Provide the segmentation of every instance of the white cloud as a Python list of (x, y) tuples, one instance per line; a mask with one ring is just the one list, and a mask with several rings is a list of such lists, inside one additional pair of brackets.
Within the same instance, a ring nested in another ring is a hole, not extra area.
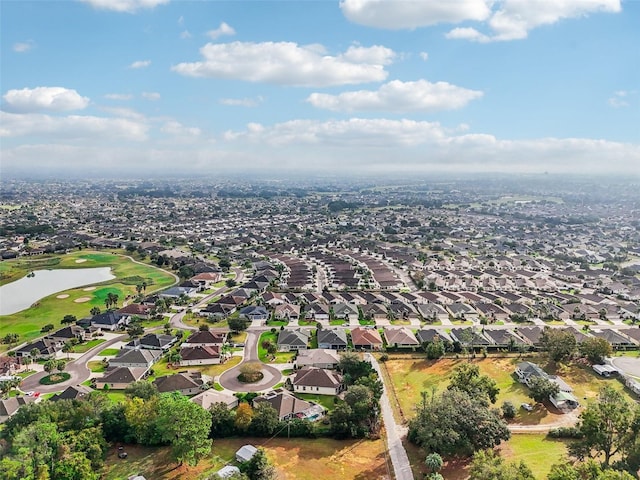
[(431, 83), (425, 80), (421, 80), (413, 82), (404, 82), (395, 80), (383, 85), (376, 91), (364, 90), (345, 92), (335, 95), (319, 93), (312, 93), (306, 100), (315, 107), (328, 110), (349, 112), (360, 111), (383, 111), (399, 113), (408, 112), (430, 112), (457, 109), (462, 107), (472, 100), (482, 97), (483, 92), (460, 87), (444, 82)]
[(140, 61), (135, 61), (129, 65), (130, 70), (131, 69), (138, 69), (145, 68), (151, 65), (151, 60), (138, 60)]
[(219, 103), (224, 105), (231, 106), (256, 107), (264, 101), (263, 97), (259, 96), (255, 98), (220, 98)]
[(186, 127), (180, 123), (174, 120), (172, 120), (167, 122), (161, 127), (161, 131), (164, 133), (176, 136), (187, 137), (198, 137), (201, 133), (201, 129), (194, 127)]
[(123, 107), (119, 107), (101, 106), (100, 110), (108, 113), (117, 117), (126, 118), (134, 120), (141, 122), (147, 121), (144, 115), (130, 108)]
[(124, 13), (134, 13), (140, 10), (147, 9), (152, 9), (159, 5), (170, 3), (169, 0), (80, 0), (81, 2), (86, 3), (97, 9), (114, 11)]
[(630, 105), (629, 100), (629, 96), (635, 93), (634, 91), (628, 92), (630, 91), (621, 90), (616, 92), (608, 99), (608, 103), (611, 107), (618, 108), (627, 107)]
[(177, 22), (179, 26), (184, 26), (184, 16), (181, 16), (179, 17)]
[(81, 96), (76, 90), (59, 87), (37, 87), (32, 89), (24, 88), (20, 90), (14, 89), (8, 91), (3, 97), (5, 104), (4, 109), (14, 112), (62, 111), (79, 110), (86, 108), (89, 103), (89, 98)]
[(19, 53), (25, 53), (35, 48), (35, 43), (33, 40), (29, 40), (25, 42), (18, 42), (14, 44), (12, 48), (14, 52)]
[(335, 56), (322, 54), (318, 45), (308, 46), (301, 46), (291, 42), (270, 42), (260, 43), (232, 42), (234, 43), (216, 44), (208, 43), (200, 49), (204, 61), (189, 63), (181, 63), (172, 67), (173, 71), (186, 76), (234, 79), (256, 82), (265, 82), (283, 85), (317, 87), (382, 81), (389, 75), (384, 69), (396, 56), (392, 50), (380, 46), (366, 47), (350, 47), (345, 53)]
[(372, 27), (388, 29), (414, 29), (418, 27), (429, 26), (441, 23), (457, 23), (468, 20), (482, 21), (488, 18), (491, 12), (490, 7), (492, 0), (412, 0), (400, 1), (378, 0), (341, 0), (340, 7), (344, 15), (352, 22)]
[(436, 0), (408, 0), (404, 1), (382, 0), (341, 0), (340, 7), (344, 15), (353, 22), (372, 27), (388, 29), (412, 29), (443, 23), (454, 24), (467, 21), (482, 22), (488, 27), (489, 32), (484, 33), (477, 28), (466, 26), (452, 29), (445, 36), (451, 39), (461, 39), (485, 43), (493, 41), (506, 41), (526, 38), (532, 29), (545, 25), (551, 25), (563, 19), (582, 17), (592, 13), (603, 12), (616, 13), (621, 11), (621, 0), (452, 0), (448, 1)]
[(427, 61), (429, 56), (427, 52), (420, 52), (419, 55), (422, 60)]
[(154, 92), (142, 92), (142, 97), (148, 100), (152, 101), (156, 101), (160, 99), (161, 97), (160, 93)]
[(487, 23), (491, 31), (491, 34), (484, 34), (474, 28), (455, 28), (445, 35), (449, 39), (464, 39), (484, 43), (492, 41), (507, 41), (527, 38), (529, 31), (540, 26), (554, 24), (563, 19), (582, 17), (592, 13), (604, 12), (616, 13), (621, 11), (620, 0), (567, 0), (559, 1), (537, 0), (505, 0), (496, 3), (497, 9), (493, 11)]
[(112, 100), (125, 101), (130, 100), (134, 97), (133, 96), (132, 94), (128, 94), (110, 93), (103, 96), (107, 99)]
[(222, 36), (232, 36), (236, 34), (235, 30), (225, 22), (221, 22), (220, 26), (216, 29), (208, 31), (206, 34), (209, 37), (214, 40)]
[(80, 116), (74, 115), (63, 117), (52, 116), (44, 114), (16, 114), (4, 112), (0, 112), (0, 137), (44, 136), (59, 139), (88, 139), (94, 141), (121, 139), (137, 141), (145, 140), (148, 128), (146, 124), (122, 118), (106, 118), (91, 116)]
[(180, 38), (183, 39), (187, 39), (192, 38), (192, 34), (187, 30), (185, 30), (180, 33)]

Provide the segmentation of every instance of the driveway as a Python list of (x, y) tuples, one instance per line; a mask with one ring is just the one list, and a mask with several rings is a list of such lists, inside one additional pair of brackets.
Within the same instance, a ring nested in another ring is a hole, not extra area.
[(258, 382), (249, 384), (241, 382), (236, 378), (241, 373), (240, 368), (242, 364), (249, 362), (259, 362), (258, 349), (258, 342), (260, 335), (260, 331), (248, 331), (245, 343), (244, 358), (240, 364), (225, 372), (219, 377), (218, 382), (226, 389), (236, 392), (257, 392), (269, 389), (282, 381), (282, 374), (277, 368), (263, 363), (261, 365), (264, 378)]
[(640, 378), (640, 358), (627, 357), (621, 356), (623, 357), (615, 357), (610, 359), (611, 364), (615, 367), (622, 371), (626, 374), (635, 377)]
[[(385, 385), (380, 403), (387, 439), (387, 446), (393, 466), (395, 477), (396, 480), (414, 480), (414, 478), (406, 451), (402, 443), (402, 439), (407, 433), (407, 428), (397, 424), (392, 411), (387, 390)], [(366, 357), (371, 363), (378, 374), (380, 379), (383, 379), (378, 362), (371, 354), (367, 353)]]
[(70, 380), (53, 385), (43, 385), (39, 383), (40, 379), (49, 374), (45, 372), (40, 372), (32, 375), (24, 379), (20, 387), (24, 391), (37, 391), (41, 393), (47, 393), (61, 391), (67, 387), (73, 385), (78, 385), (89, 379), (91, 373), (86, 365), (96, 354), (114, 344), (128, 337), (125, 335), (119, 335), (119, 336), (100, 344), (89, 350), (76, 360), (67, 363), (64, 372), (71, 374)]

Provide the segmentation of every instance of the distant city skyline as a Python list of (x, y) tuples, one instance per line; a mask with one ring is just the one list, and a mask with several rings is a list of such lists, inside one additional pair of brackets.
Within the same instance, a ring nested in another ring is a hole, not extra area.
[(613, 0), (569, 0), (558, 2), (504, 0), (398, 1), (379, 0), (291, 1), (82, 0), (57, 2), (3, 1), (0, 5), (1, 71), (0, 130), (2, 175), (91, 174), (123, 175), (206, 174), (249, 172), (365, 174), (427, 172), (640, 173), (640, 50), (640, 2)]

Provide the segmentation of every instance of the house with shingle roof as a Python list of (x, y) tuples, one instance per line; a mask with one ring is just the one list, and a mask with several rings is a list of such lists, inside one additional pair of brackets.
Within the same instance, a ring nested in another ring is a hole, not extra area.
[(446, 331), (433, 329), (422, 329), (417, 331), (415, 335), (418, 341), (422, 344), (433, 342), (437, 338), (444, 342), (448, 342), (453, 343), (453, 340)]
[(300, 306), (298, 305), (287, 303), (280, 304), (276, 304), (274, 311), (274, 318), (278, 320), (297, 321), (300, 316)]
[(205, 346), (210, 346), (223, 345), (227, 340), (228, 332), (214, 332), (207, 330), (203, 331), (199, 331), (195, 332), (188, 337), (186, 341), (182, 345), (182, 347)]
[(16, 397), (12, 397), (5, 399), (0, 399), (0, 424), (5, 422), (18, 411), (19, 408), (24, 405), (35, 402), (40, 397), (18, 396)]
[(406, 327), (386, 327), (382, 330), (388, 347), (403, 348), (419, 347), (421, 344), (411, 330)]
[(222, 352), (222, 345), (197, 345), (195, 346), (183, 346), (180, 351), (181, 360), (179, 364), (185, 366), (192, 365), (206, 365), (223, 363), (227, 360), (228, 356)]
[(108, 360), (110, 367), (150, 368), (161, 356), (161, 351), (153, 350), (122, 349), (117, 356)]
[(67, 400), (76, 400), (81, 399), (91, 394), (94, 390), (89, 387), (82, 385), (68, 386), (64, 391), (58, 394), (53, 395), (49, 400), (52, 401)]
[(383, 346), (383, 342), (379, 333), (376, 329), (372, 328), (356, 327), (351, 331), (352, 343), (355, 349), (381, 350)]
[(318, 348), (323, 349), (333, 349), (337, 350), (342, 349), (346, 349), (348, 345), (347, 333), (342, 329), (318, 329), (317, 334)]
[(294, 392), (301, 393), (311, 393), (323, 395), (338, 395), (344, 388), (342, 375), (334, 370), (326, 370), (321, 368), (306, 366), (297, 371), (290, 380), (293, 387)]
[(184, 395), (193, 395), (201, 392), (204, 384), (203, 378), (200, 372), (185, 372), (156, 378), (152, 383), (157, 387), (159, 393), (174, 392), (178, 392)]
[(279, 332), (277, 341), (278, 351), (294, 351), (307, 349), (310, 338), (310, 333), (308, 330), (298, 329), (284, 329)]
[(224, 403), (228, 409), (232, 409), (238, 406), (239, 402), (239, 398), (227, 391), (218, 391), (214, 389), (210, 389), (202, 392), (191, 398), (190, 400), (208, 411), (215, 403)]
[(295, 362), (296, 367), (301, 368), (307, 366), (309, 366), (327, 369), (335, 369), (339, 363), (340, 359), (339, 354), (334, 350), (317, 348), (319, 349), (311, 349), (299, 351), (296, 357)]
[(292, 418), (302, 418), (317, 419), (321, 417), (324, 410), (321, 406), (300, 399), (283, 389), (277, 389), (255, 398), (253, 401), (254, 405), (261, 402), (267, 402), (275, 409), (278, 414), (280, 420), (286, 420)]
[(132, 383), (143, 378), (149, 369), (144, 368), (117, 367), (112, 369), (107, 370), (102, 377), (96, 378), (96, 389), (102, 390), (106, 384), (111, 389), (124, 389)]

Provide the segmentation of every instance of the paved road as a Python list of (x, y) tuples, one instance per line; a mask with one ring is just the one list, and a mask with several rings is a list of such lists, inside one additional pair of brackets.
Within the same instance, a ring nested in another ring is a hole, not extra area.
[[(385, 387), (380, 402), (381, 409), (387, 437), (387, 446), (393, 466), (395, 477), (396, 480), (414, 480), (414, 478), (406, 451), (402, 443), (402, 438), (406, 436), (407, 430), (404, 426), (398, 425), (394, 417), (390, 403), (388, 394)], [(383, 378), (378, 362), (371, 354), (367, 353), (366, 357), (371, 363), (381, 379)]]
[(614, 357), (609, 360), (613, 366), (621, 370), (626, 374), (635, 377), (640, 378), (640, 358), (626, 357)]
[(89, 379), (91, 371), (85, 366), (89, 360), (102, 350), (114, 344), (127, 338), (127, 335), (121, 335), (112, 339), (102, 343), (91, 349), (74, 361), (68, 362), (64, 371), (71, 375), (70, 380), (53, 385), (43, 385), (39, 383), (40, 379), (49, 374), (45, 372), (41, 372), (32, 375), (24, 379), (20, 388), (24, 391), (37, 391), (43, 393), (47, 393), (60, 391), (71, 385), (78, 385)]
[(237, 378), (240, 373), (240, 367), (243, 363), (259, 361), (258, 350), (258, 342), (260, 335), (260, 331), (248, 331), (245, 343), (244, 358), (240, 364), (224, 372), (217, 381), (225, 388), (232, 391), (255, 392), (266, 390), (282, 381), (282, 373), (276, 368), (266, 364), (262, 364), (262, 369), (264, 377), (261, 381), (250, 384), (240, 382)]

